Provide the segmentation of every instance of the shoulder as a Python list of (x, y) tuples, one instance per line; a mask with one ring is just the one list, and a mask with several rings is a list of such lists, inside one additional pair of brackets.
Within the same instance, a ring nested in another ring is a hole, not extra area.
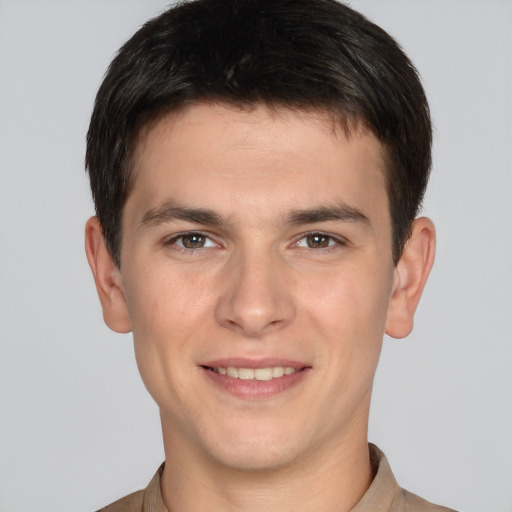
[(389, 463), (384, 454), (379, 448), (372, 444), (369, 446), (371, 462), (375, 470), (375, 477), (370, 487), (360, 502), (352, 512), (366, 512), (370, 510), (385, 512), (456, 512), (451, 509), (431, 503), (420, 497), (405, 490), (399, 486), (391, 470)]
[(452, 509), (451, 509), (431, 503), (420, 497), (405, 490), (402, 490), (403, 494), (404, 504), (404, 510), (408, 512), (456, 512)]
[(167, 512), (162, 499), (160, 488), (160, 480), (165, 464), (162, 464), (153, 477), (146, 489), (140, 490), (128, 495), (97, 511), (98, 512), (144, 512), (145, 510), (153, 512)]
[(144, 494), (144, 491), (141, 490), (128, 495), (120, 499), (109, 505), (98, 510), (97, 512), (142, 512), (142, 506)]

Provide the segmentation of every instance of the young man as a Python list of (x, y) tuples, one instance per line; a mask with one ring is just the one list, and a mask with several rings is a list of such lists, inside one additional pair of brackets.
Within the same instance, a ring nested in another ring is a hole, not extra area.
[(416, 218), (430, 172), (431, 128), (427, 101), (413, 65), (390, 36), (356, 12), (334, 0), (197, 0), (179, 4), (143, 26), (124, 46), (114, 60), (99, 91), (88, 134), (87, 163), (97, 215), (86, 223), (86, 248), (107, 325), (116, 332), (133, 332), (137, 362), (145, 385), (160, 408), (166, 460), (147, 488), (102, 509), (106, 511), (288, 510), (301, 511), (438, 511), (445, 510), (399, 488), (381, 451), (366, 440), (372, 384), (384, 333), (400, 339), (411, 332), (414, 313), (434, 258), (435, 232), (427, 218)]

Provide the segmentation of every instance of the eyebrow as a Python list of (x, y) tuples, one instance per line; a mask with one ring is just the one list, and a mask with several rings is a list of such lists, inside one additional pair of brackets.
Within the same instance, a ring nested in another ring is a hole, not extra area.
[[(160, 205), (147, 211), (144, 215), (139, 228), (153, 227), (176, 220), (182, 220), (194, 223), (218, 227), (228, 224), (225, 218), (212, 210), (201, 208), (196, 208), (184, 206), (172, 201), (168, 201)], [(344, 203), (340, 203), (333, 205), (324, 205), (312, 208), (292, 210), (285, 215), (284, 220), (286, 224), (295, 225), (317, 223), (329, 221), (338, 221), (359, 223), (370, 225), (368, 217), (358, 210)]]
[(182, 220), (205, 225), (218, 226), (225, 224), (223, 217), (211, 210), (200, 208), (195, 208), (182, 206), (174, 202), (167, 202), (147, 211), (143, 216), (140, 227), (152, 227), (175, 220)]
[(358, 210), (344, 203), (339, 203), (335, 205), (327, 205), (309, 209), (301, 209), (290, 212), (287, 216), (287, 223), (294, 225), (316, 223), (330, 221), (337, 221), (361, 223), (370, 225), (370, 221), (367, 216)]

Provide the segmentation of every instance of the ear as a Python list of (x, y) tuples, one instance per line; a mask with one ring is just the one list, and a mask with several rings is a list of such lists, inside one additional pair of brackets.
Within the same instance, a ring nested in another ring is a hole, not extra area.
[(435, 229), (433, 223), (427, 218), (418, 218), (413, 223), (411, 236), (405, 245), (403, 253), (395, 269), (393, 288), (387, 315), (386, 334), (394, 338), (404, 338), (412, 331), (415, 312), (429, 274), (433, 264), (435, 252)]
[(112, 330), (119, 333), (126, 333), (131, 331), (131, 325), (124, 293), (122, 277), (120, 271), (114, 262), (105, 244), (100, 224), (97, 217), (92, 217), (86, 222), (85, 233), (85, 248), (88, 261), (93, 274), (97, 291), (102, 307), (104, 320), (108, 327)]

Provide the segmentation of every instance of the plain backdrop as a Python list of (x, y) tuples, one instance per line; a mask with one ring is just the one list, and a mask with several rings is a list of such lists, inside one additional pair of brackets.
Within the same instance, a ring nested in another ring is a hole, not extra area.
[[(118, 48), (145, 20), (165, 9), (165, 0), (56, 1), (0, 0), (0, 512), (89, 512), (147, 484), (163, 457), (158, 412), (138, 377), (130, 335), (112, 334), (104, 325), (83, 248), (83, 224), (93, 211), (83, 167), (84, 141), (94, 97), (106, 67)], [(350, 3), (397, 37), (420, 70), (431, 104), (435, 128), (434, 168), (424, 213), (434, 219), (438, 230), (438, 257), (417, 316), (415, 331), (406, 341), (386, 340), (376, 379), (369, 437), (386, 452), (399, 482), (414, 493), (465, 512), (512, 512), (512, 149), (512, 2), (508, 0), (355, 0)]]

